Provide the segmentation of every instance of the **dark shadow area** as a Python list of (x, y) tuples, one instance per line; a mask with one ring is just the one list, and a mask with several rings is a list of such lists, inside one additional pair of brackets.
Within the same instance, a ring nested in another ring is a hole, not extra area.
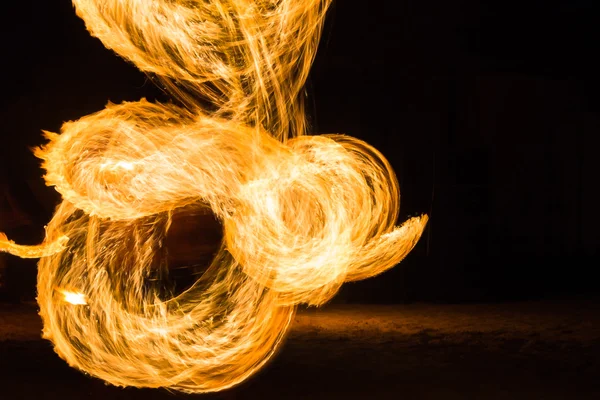
[(177, 296), (191, 287), (208, 269), (220, 247), (223, 239), (223, 227), (211, 210), (204, 204), (192, 204), (176, 210), (172, 213), (171, 220), (164, 242), (165, 263), (168, 268), (169, 291), (169, 297)]

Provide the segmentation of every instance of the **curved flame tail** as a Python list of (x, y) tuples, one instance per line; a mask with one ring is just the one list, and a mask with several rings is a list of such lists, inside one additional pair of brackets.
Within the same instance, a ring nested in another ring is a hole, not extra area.
[(39, 245), (20, 245), (8, 239), (5, 233), (0, 232), (0, 252), (5, 252), (21, 258), (40, 258), (54, 255), (64, 250), (68, 241), (68, 237), (62, 236), (58, 239), (52, 242), (45, 242)]

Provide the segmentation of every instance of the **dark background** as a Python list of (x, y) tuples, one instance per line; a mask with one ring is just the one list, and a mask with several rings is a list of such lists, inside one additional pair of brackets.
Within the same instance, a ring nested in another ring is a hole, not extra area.
[[(401, 265), (373, 279), (344, 285), (337, 302), (471, 301), (512, 300), (598, 293), (594, 275), (599, 256), (600, 193), (598, 189), (600, 108), (597, 54), (600, 7), (593, 0), (517, 1), (433, 0), (338, 1), (332, 6), (308, 88), (313, 131), (320, 133), (343, 133), (366, 140), (384, 153), (397, 172), (402, 192), (401, 218), (427, 212), (432, 219), (420, 243)], [(37, 243), (59, 197), (43, 184), (41, 168), (29, 149), (44, 142), (40, 130), (58, 131), (62, 123), (102, 109), (109, 100), (115, 103), (143, 98), (166, 100), (165, 96), (142, 74), (89, 35), (67, 0), (7, 3), (1, 10), (3, 84), (0, 111), (0, 218), (0, 228), (23, 243)], [(26, 288), (35, 286), (31, 263), (24, 278)], [(8, 227), (17, 207), (21, 216)], [(21, 262), (9, 257), (8, 263)]]

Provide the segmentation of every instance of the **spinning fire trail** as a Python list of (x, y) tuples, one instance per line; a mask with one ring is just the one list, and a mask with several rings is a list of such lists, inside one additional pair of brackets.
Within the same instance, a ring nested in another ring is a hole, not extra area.
[[(46, 133), (50, 143), (35, 152), (44, 162), (46, 184), (54, 186), (64, 199), (46, 229), (46, 243), (34, 247), (20, 246), (0, 235), (0, 250), (24, 257), (39, 257), (38, 300), (46, 338), (53, 342), (57, 353), (74, 367), (119, 386), (166, 387), (187, 392), (219, 391), (241, 382), (261, 368), (284, 338), (297, 304), (321, 305), (333, 297), (344, 282), (368, 278), (397, 265), (414, 246), (426, 225), (426, 216), (411, 219), (395, 228), (399, 204), (399, 187), (390, 165), (378, 151), (364, 142), (342, 135), (308, 136), (301, 92), (315, 54), (329, 0), (73, 0), (77, 13), (85, 22), (90, 33), (141, 70), (158, 78), (180, 105), (139, 102), (110, 105), (104, 110), (63, 125), (60, 134)], [(165, 297), (160, 282), (168, 278), (164, 243), (174, 212), (183, 207), (209, 207), (224, 226), (224, 240), (209, 269), (184, 293)]]

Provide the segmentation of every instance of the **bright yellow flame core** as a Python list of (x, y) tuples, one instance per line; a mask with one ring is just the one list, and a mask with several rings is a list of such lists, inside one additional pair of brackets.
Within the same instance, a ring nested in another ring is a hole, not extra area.
[[(188, 392), (219, 391), (243, 381), (265, 364), (284, 337), (297, 304), (321, 305), (330, 299), (344, 282), (377, 275), (400, 262), (418, 241), (428, 217), (416, 217), (395, 228), (399, 204), (399, 188), (390, 164), (376, 149), (359, 140), (340, 135), (306, 136), (301, 91), (313, 60), (329, 0), (74, 0), (78, 15), (85, 20), (88, 30), (107, 46), (145, 71), (156, 75), (184, 107), (144, 101), (107, 106), (105, 110), (64, 125), (60, 135), (47, 133), (50, 143), (35, 153), (44, 160), (47, 184), (55, 186), (64, 199), (47, 228), (46, 245), (34, 247), (19, 246), (0, 236), (0, 250), (23, 256), (39, 257), (38, 300), (44, 324), (44, 336), (52, 341), (58, 354), (73, 366), (118, 386), (165, 387)], [(207, 272), (187, 291), (166, 301), (161, 299), (155, 280), (157, 259), (175, 209), (199, 202), (208, 204), (224, 226), (224, 242)], [(210, 112), (201, 108), (199, 98), (211, 104)]]
[(75, 305), (85, 305), (88, 303), (87, 302), (83, 293), (72, 292), (64, 290), (61, 290), (61, 292), (64, 296), (64, 300), (69, 303)]

